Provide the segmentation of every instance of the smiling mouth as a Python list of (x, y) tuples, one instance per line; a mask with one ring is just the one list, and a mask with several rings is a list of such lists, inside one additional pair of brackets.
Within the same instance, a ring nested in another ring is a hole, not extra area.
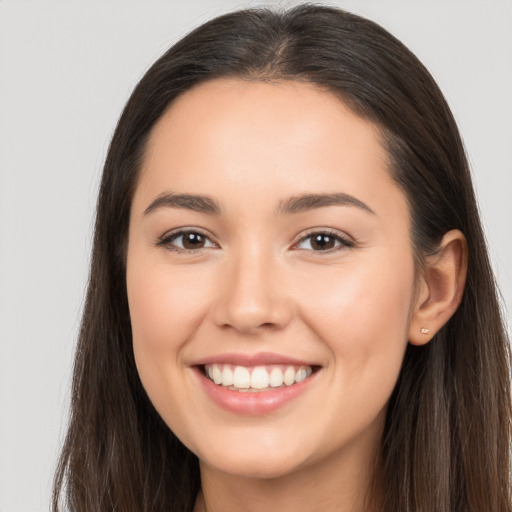
[(243, 366), (224, 363), (203, 364), (202, 369), (205, 376), (215, 384), (233, 391), (244, 392), (262, 392), (274, 389), (290, 387), (310, 377), (319, 367), (303, 365), (276, 365), (254, 366)]

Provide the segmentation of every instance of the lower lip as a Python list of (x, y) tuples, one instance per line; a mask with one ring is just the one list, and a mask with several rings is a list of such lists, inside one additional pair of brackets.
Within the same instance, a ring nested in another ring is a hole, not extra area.
[(200, 369), (196, 368), (201, 384), (206, 393), (212, 401), (222, 408), (235, 413), (245, 415), (259, 415), (274, 411), (297, 398), (307, 390), (316, 377), (319, 372), (315, 372), (311, 376), (300, 382), (286, 387), (272, 388), (267, 391), (258, 391), (254, 392), (236, 391), (231, 390), (226, 387), (216, 384), (206, 377)]

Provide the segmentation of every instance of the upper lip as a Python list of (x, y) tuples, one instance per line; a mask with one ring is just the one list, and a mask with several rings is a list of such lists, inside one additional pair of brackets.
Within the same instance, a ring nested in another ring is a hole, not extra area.
[(309, 366), (320, 366), (317, 364), (302, 360), (285, 355), (268, 352), (261, 352), (253, 354), (235, 353), (223, 353), (205, 357), (194, 362), (191, 366), (198, 366), (217, 363), (231, 364), (237, 366), (249, 366), (280, 365)]

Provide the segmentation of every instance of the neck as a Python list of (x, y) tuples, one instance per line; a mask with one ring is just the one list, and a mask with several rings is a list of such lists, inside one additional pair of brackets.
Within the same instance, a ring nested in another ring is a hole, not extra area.
[(325, 512), (369, 512), (379, 510), (379, 478), (381, 474), (374, 447), (362, 458), (360, 448), (352, 450), (345, 447), (342, 453), (336, 453), (316, 464), (307, 465), (287, 475), (270, 478), (254, 478), (224, 473), (202, 462), (200, 463), (202, 488), (197, 500), (194, 512), (232, 512), (242, 510), (246, 512), (260, 512), (277, 509), (281, 512), (294, 512), (306, 510), (321, 510)]

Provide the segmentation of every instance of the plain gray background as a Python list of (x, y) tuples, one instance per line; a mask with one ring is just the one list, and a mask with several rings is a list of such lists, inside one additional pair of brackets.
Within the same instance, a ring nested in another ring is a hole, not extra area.
[[(272, 5), (276, 2), (204, 1), (46, 1), (0, 0), (0, 512), (40, 512), (48, 509), (51, 480), (66, 424), (72, 358), (87, 275), (92, 220), (99, 176), (110, 136), (128, 95), (145, 70), (168, 46), (195, 26), (216, 15), (243, 6)], [(512, 307), (512, 72), (512, 2), (508, 0), (411, 1), (363, 0), (330, 2), (362, 14), (384, 25), (408, 45), (431, 70), (453, 109), (467, 147), (495, 269), (509, 312)], [(291, 5), (297, 2), (281, 2), (277, 5)]]

